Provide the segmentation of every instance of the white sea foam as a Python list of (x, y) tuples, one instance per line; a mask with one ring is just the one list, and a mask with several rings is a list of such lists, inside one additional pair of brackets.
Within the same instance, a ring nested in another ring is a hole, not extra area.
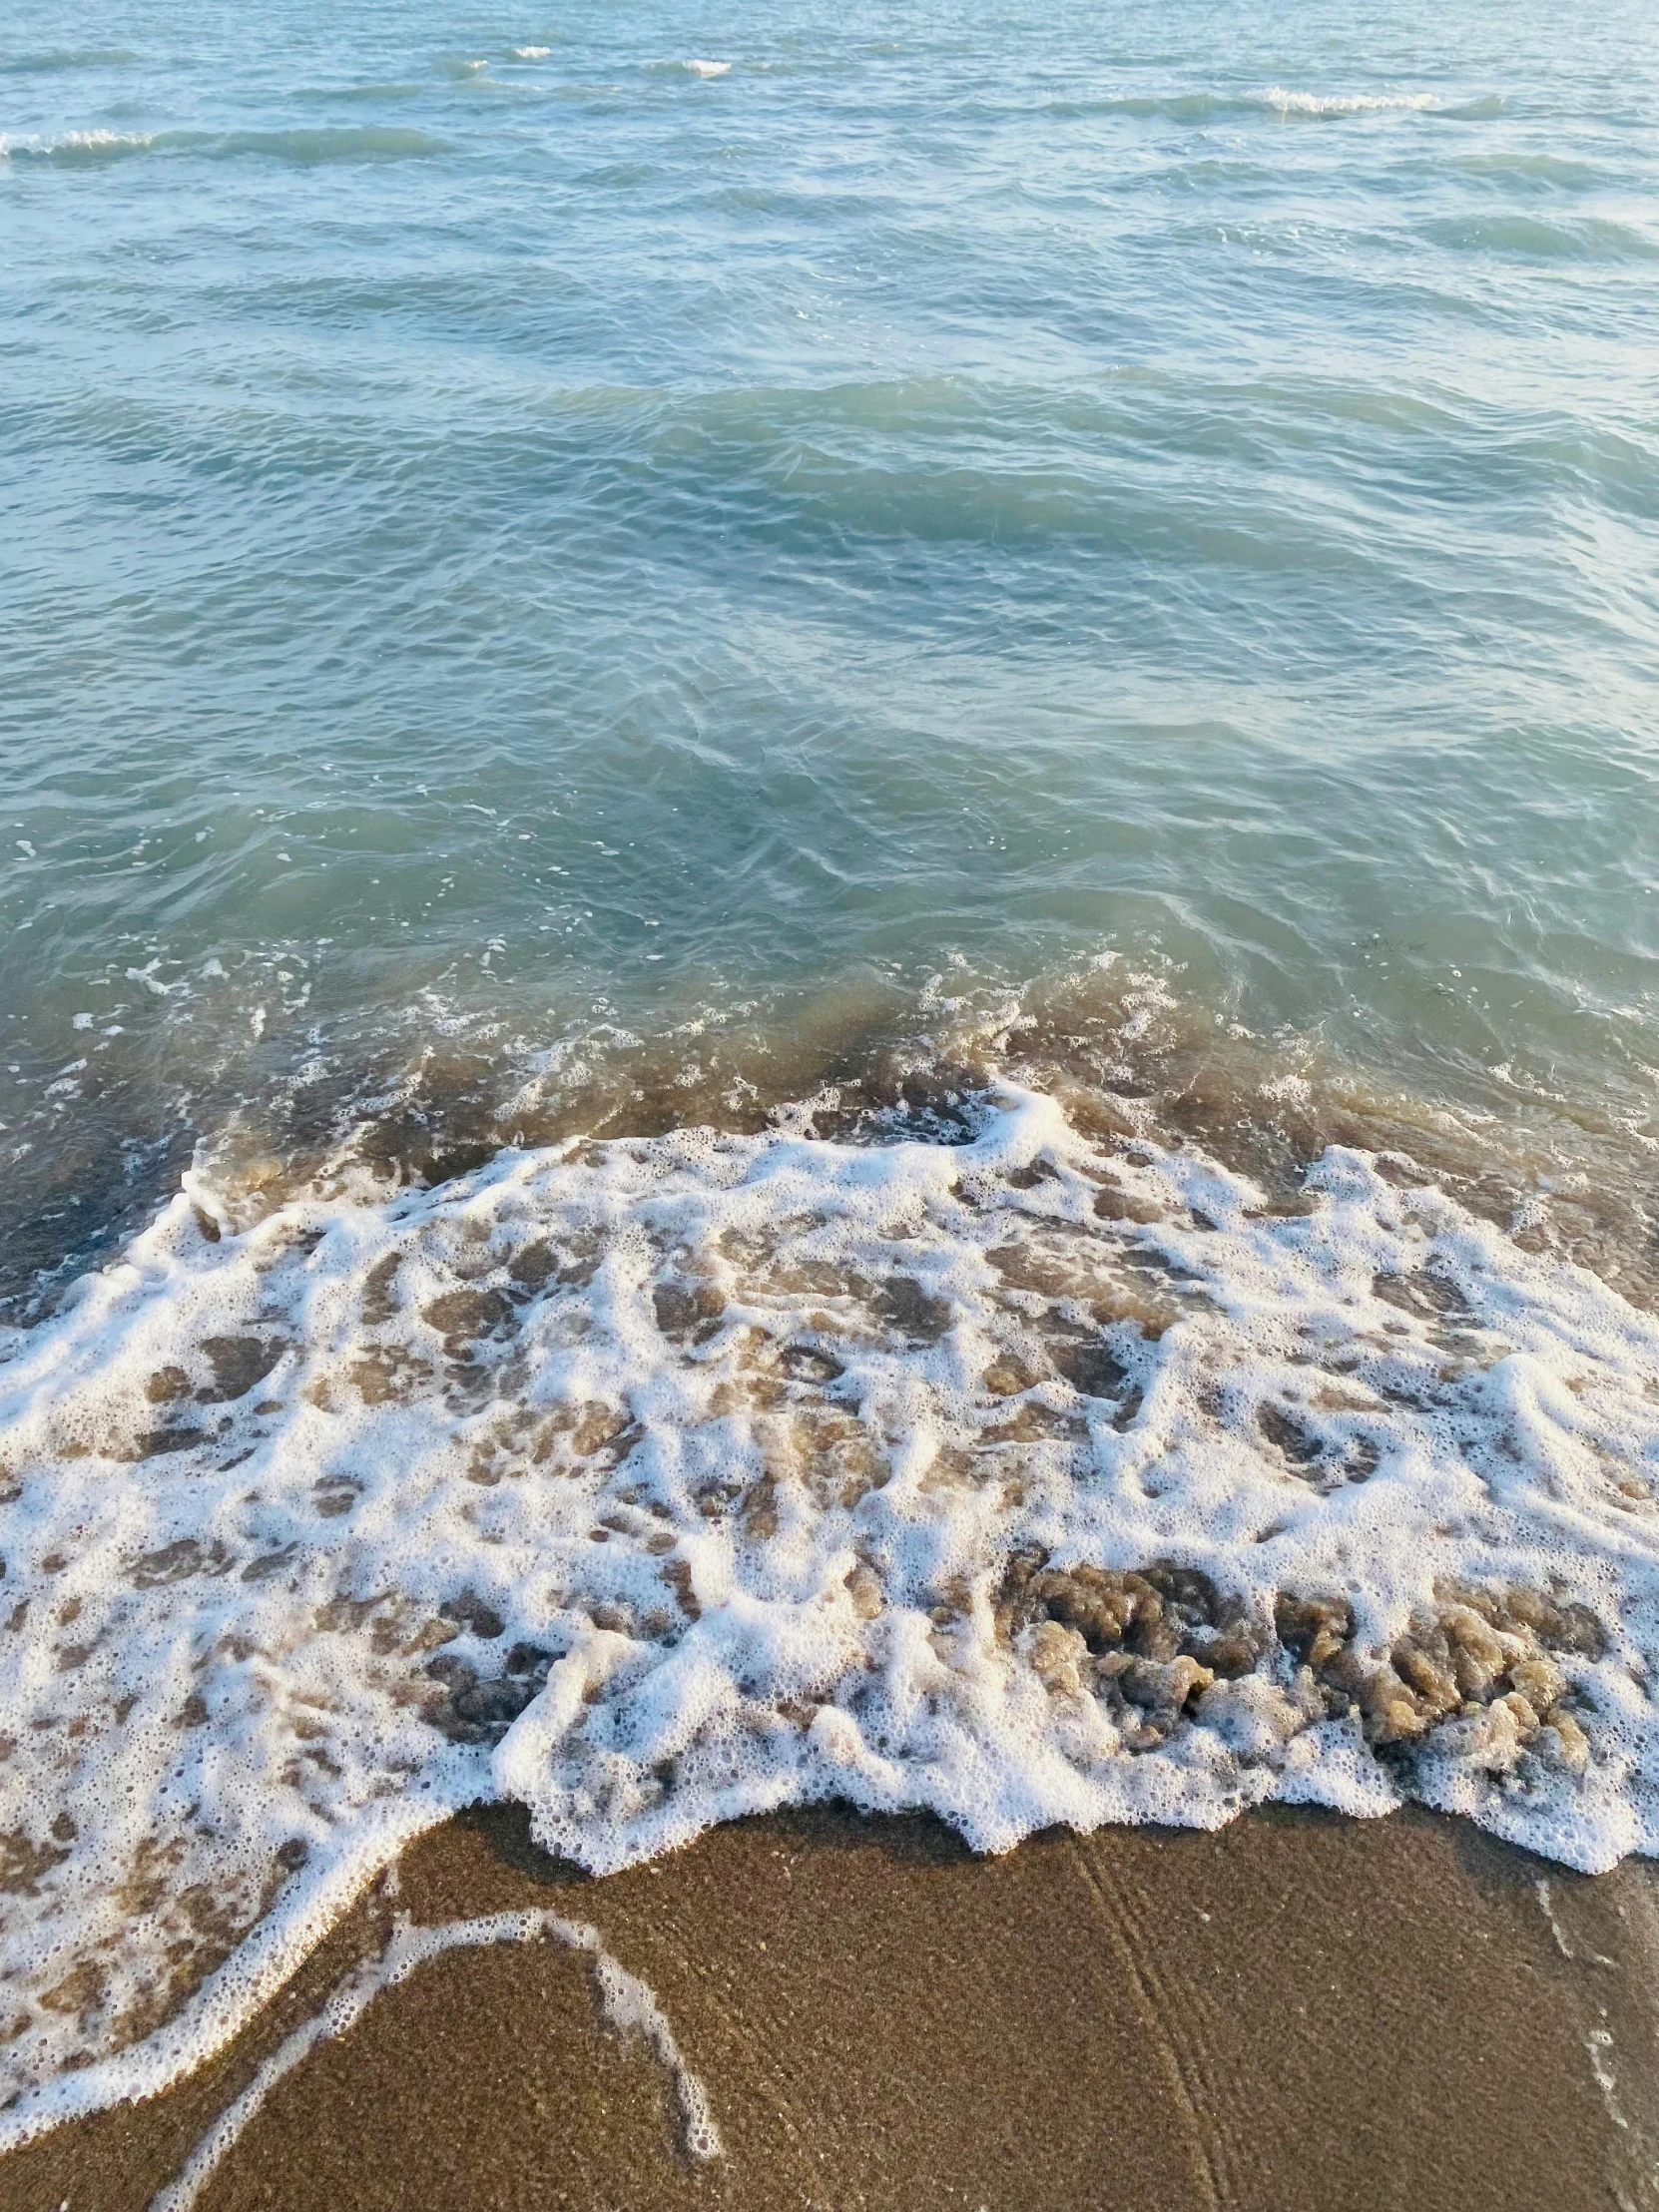
[(513, 59), (524, 61), (547, 59), (553, 50), (546, 45), (525, 45), (516, 47), (511, 50)]
[(684, 61), (681, 66), (687, 74), (706, 79), (718, 78), (730, 72), (733, 64), (729, 61), (691, 58)]
[(69, 163), (115, 160), (127, 155), (146, 152), (157, 144), (159, 135), (154, 133), (123, 134), (102, 129), (63, 132), (54, 137), (0, 138), (0, 159), (22, 158)]
[(1360, 114), (1433, 109), (1439, 105), (1437, 96), (1428, 92), (1373, 94), (1322, 94), (1274, 86), (1253, 97), (1252, 103), (1285, 114), (1321, 119), (1331, 119)]
[(12, 1338), (0, 1374), (0, 1978), (10, 2090), (0, 2147), (70, 2112), (164, 2084), (225, 2039), (409, 1837), (472, 1797), (522, 1800), (542, 1843), (601, 1872), (674, 1847), (721, 1818), (840, 1794), (869, 1809), (930, 1806), (986, 1851), (1049, 1824), (1151, 1819), (1211, 1827), (1274, 1795), (1378, 1814), (1411, 1792), (1582, 1868), (1659, 1847), (1659, 1741), (1647, 1676), (1659, 1648), (1659, 1325), (1581, 1269), (1531, 1254), (1393, 1161), (1328, 1150), (1296, 1215), (1194, 1151), (1082, 1136), (1047, 1095), (1009, 1088), (972, 1108), (965, 1141), (823, 1142), (784, 1128), (744, 1138), (703, 1131), (513, 1154), (432, 1193), (305, 1195), (260, 1218), (204, 1173), (51, 1323)]

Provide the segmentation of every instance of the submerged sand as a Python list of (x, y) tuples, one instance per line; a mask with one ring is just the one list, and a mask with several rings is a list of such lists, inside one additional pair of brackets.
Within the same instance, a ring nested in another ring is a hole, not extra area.
[(265, 2058), (404, 1912), (422, 1924), (534, 1906), (595, 1926), (607, 1950), (653, 1988), (685, 2058), (707, 2088), (725, 2151), (709, 2164), (688, 2157), (674, 2083), (644, 2039), (606, 2024), (588, 1955), (548, 1942), (448, 1952), (377, 1997), (346, 2035), (321, 2042), (276, 2088), (198, 2199), (204, 2212), (656, 2212), (656, 2208), (1129, 2208), (1343, 2212), (1659, 2204), (1659, 1894), (1645, 1862), (1584, 1879), (1417, 1809), (1368, 1824), (1274, 1807), (1212, 1834), (1129, 1829), (1043, 1834), (1003, 1859), (977, 1859), (930, 1818), (868, 1820), (834, 1807), (715, 1830), (672, 1858), (596, 1882), (536, 1851), (514, 1811), (467, 1814), (409, 1850), (392, 1897), (369, 1898), (233, 2048), (170, 2095), (65, 2127), (0, 2162), (0, 2202), (13, 2212), (142, 2212)]

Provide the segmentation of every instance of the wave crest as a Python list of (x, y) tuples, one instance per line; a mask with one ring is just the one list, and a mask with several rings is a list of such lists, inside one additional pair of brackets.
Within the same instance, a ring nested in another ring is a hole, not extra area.
[(151, 153), (174, 153), (212, 159), (259, 157), (300, 165), (427, 158), (449, 152), (448, 143), (416, 129), (385, 126), (365, 126), (231, 132), (172, 131), (124, 134), (104, 130), (72, 131), (49, 139), (0, 140), (0, 158), (70, 167), (98, 166)]
[(1439, 107), (1439, 96), (1426, 92), (1379, 94), (1320, 94), (1302, 90), (1287, 90), (1275, 85), (1256, 97), (1255, 103), (1283, 115), (1329, 120), (1362, 114), (1422, 111)]

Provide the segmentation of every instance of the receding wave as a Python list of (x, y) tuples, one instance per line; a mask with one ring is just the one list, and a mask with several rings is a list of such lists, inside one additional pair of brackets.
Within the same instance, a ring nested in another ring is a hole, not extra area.
[[(1308, 1083), (1277, 1049), (1180, 1042), (1156, 988), (1131, 986), (1103, 1027), (1076, 996), (1020, 1006), (934, 1050), (784, 1097), (688, 1089), (683, 1047), (669, 1055), (678, 1125), (639, 1135), (537, 1134), (533, 1099), (508, 1109), (521, 1140), (424, 1189), (389, 1183), (384, 1116), (299, 1172), (235, 1148), (201, 1159), (156, 1222), (42, 1326), (10, 1334), (0, 1370), (0, 1542), (9, 1612), (1, 1651), (0, 1880), (36, 1907), (0, 1930), (11, 2143), (71, 2110), (158, 2085), (215, 2047), (409, 1836), (480, 1796), (524, 1802), (543, 1844), (604, 1870), (671, 1848), (717, 1819), (836, 1795), (870, 1808), (930, 1807), (990, 1851), (1047, 1824), (1150, 1820), (1211, 1827), (1270, 1797), (1378, 1813), (1415, 1796), (1582, 1868), (1659, 1847), (1659, 1727), (1643, 1685), (1659, 1654), (1659, 1333), (1631, 1181), (1527, 1164), (1454, 1115)], [(638, 1062), (615, 1078), (639, 1112)]]

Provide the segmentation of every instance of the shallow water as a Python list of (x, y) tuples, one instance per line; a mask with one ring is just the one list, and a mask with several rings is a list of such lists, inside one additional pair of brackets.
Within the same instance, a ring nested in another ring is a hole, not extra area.
[(104, 11), (93, 47), (76, 11), (37, 5), (7, 32), (0, 86), (8, 372), (0, 399), (4, 1090), (11, 1280), (142, 1216), (238, 1103), (275, 1138), (440, 1048), (497, 1102), (547, 1054), (619, 1027), (649, 1040), (701, 1019), (788, 1041), (802, 1026), (898, 1021), (937, 968), (1019, 983), (1111, 945), (1261, 1032), (1284, 1025), (1416, 1087), (1489, 1102), (1518, 1084), (1650, 1123), (1658, 945), (1652, 892), (1656, 259), (1655, 33), (1647, 10), (1610, 7), (1564, 34), (1557, 11), (1216, 7), (1032, 10), (579, 9), (558, 20), (447, 5), (201, 12), (128, 2)]
[(1221, 1819), (1267, 1793), (1377, 1810), (1416, 1793), (1586, 1866), (1659, 1838), (1659, 1746), (1645, 1686), (1659, 1655), (1655, 803), (1659, 39), (1644, 11), (1259, 10), (581, 10), (552, 21), (436, 6), (283, 5), (259, 14), (115, 5), (90, 48), (72, 11), (39, 6), (0, 50), (0, 295), (13, 337), (0, 398), (0, 1529), (9, 1623), (0, 1639), (0, 1959), (21, 2117), (148, 2083), (222, 2033), (405, 1835), (482, 1790), (529, 1802), (544, 1840), (606, 1866), (751, 1806), (840, 1790), (873, 1805), (933, 1804), (991, 1848), (1051, 1819)]

